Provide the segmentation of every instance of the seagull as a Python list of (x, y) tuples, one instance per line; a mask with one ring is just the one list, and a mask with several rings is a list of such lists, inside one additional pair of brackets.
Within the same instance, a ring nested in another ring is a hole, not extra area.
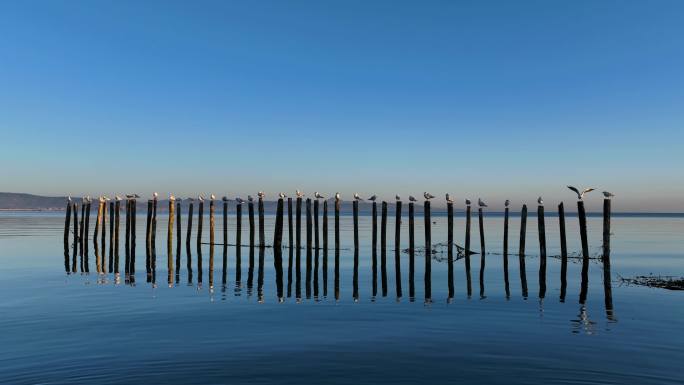
[(115, 200), (117, 201), (121, 201), (122, 199), (119, 195), (115, 195)]
[(595, 190), (594, 188), (587, 188), (583, 190), (580, 192), (576, 187), (567, 185), (568, 188), (576, 193), (578, 197), (578, 200), (583, 200), (584, 195), (589, 192)]
[(223, 202), (227, 202), (229, 200), (227, 196), (223, 196), (222, 199)]
[(190, 197), (186, 198), (187, 201), (194, 202), (194, 198)]
[(341, 197), (339, 192), (336, 192), (335, 195), (335, 199), (337, 200), (341, 200)]
[(159, 193), (155, 192), (153, 194), (153, 199), (156, 200), (157, 200), (158, 196), (158, 194)]
[(71, 196), (68, 196), (67, 201), (69, 202), (73, 201), (72, 200)]
[(99, 196), (98, 199), (100, 203), (104, 203), (105, 201), (105, 197), (103, 196)]
[(504, 204), (505, 204), (506, 207), (508, 207), (510, 203), (511, 202), (507, 199), (506, 199)]
[(449, 193), (446, 193), (446, 200), (448, 203), (452, 203), (454, 202)]
[(417, 202), (416, 198), (411, 195), (410, 194), (408, 198), (410, 202)]
[(470, 200), (466, 198), (465, 200), (465, 204), (467, 205), (471, 205), (471, 201)]
[(354, 193), (354, 199), (358, 201), (363, 200), (359, 195), (358, 193)]
[(111, 199), (106, 196), (104, 196), (104, 200), (106, 201), (110, 201)]
[(249, 202), (253, 202), (253, 197), (250, 195), (248, 195), (248, 200)]
[(210, 198), (212, 201), (215, 200), (215, 195), (214, 194), (210, 194)]
[(395, 198), (398, 202), (399, 201), (401, 200), (401, 197), (397, 194), (396, 196), (395, 194)]
[(478, 198), (478, 205), (481, 207), (488, 207), (486, 203), (485, 202), (480, 199), (482, 198)]
[(302, 198), (304, 195), (304, 193), (299, 190), (296, 190), (296, 197), (298, 198)]
[(199, 194), (198, 199), (201, 203), (202, 202), (204, 201), (204, 196), (200, 195)]
[(375, 202), (377, 198), (377, 197), (375, 194), (368, 198), (369, 201), (371, 201)]
[(325, 196), (321, 195), (320, 193), (316, 191), (314, 194), (314, 197), (317, 199), (325, 199)]
[(280, 192), (279, 195), (280, 198), (282, 199), (287, 197), (287, 195), (282, 192)]
[(609, 199), (615, 196), (613, 193), (606, 191), (604, 191), (602, 192), (605, 198)]
[(171, 201), (175, 201), (176, 199), (174, 195), (172, 194), (170, 194), (169, 200)]
[(238, 197), (235, 198), (235, 201), (238, 203), (236, 204), (240, 204), (244, 203), (244, 200), (238, 196)]
[(263, 191), (259, 191), (258, 194), (257, 194), (260, 199), (263, 199), (265, 197), (265, 193)]
[(537, 201), (539, 205), (543, 205), (543, 200), (541, 196), (539, 197), (538, 197)]
[(434, 196), (427, 192), (424, 192), (424, 198), (427, 200), (431, 200), (429, 199), (436, 198)]
[(87, 196), (86, 199), (87, 202), (90, 203), (92, 202), (92, 200), (90, 196)]

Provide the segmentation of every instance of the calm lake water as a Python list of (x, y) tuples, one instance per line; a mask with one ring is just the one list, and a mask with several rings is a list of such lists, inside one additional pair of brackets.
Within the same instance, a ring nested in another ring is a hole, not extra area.
[[(167, 247), (167, 215), (158, 215), (153, 272), (147, 273), (144, 214), (137, 217), (134, 278), (125, 277), (124, 219), (120, 222), (118, 274), (110, 272), (109, 224), (104, 252), (93, 250), (94, 213), (90, 218), (88, 257), (73, 256), (73, 234), (69, 234), (69, 250), (65, 260), (63, 245), (64, 213), (0, 212), (0, 384), (111, 384), (134, 383), (193, 384), (246, 383), (502, 383), (684, 384), (684, 375), (679, 368), (684, 360), (684, 292), (623, 285), (618, 278), (651, 274), (684, 275), (684, 217), (613, 217), (610, 291), (604, 283), (603, 263), (597, 259), (590, 260), (586, 301), (581, 302), (581, 254), (578, 220), (574, 215), (567, 218), (568, 260), (565, 299), (561, 300), (561, 269), (558, 218), (546, 217), (547, 250), (546, 289), (542, 291), (536, 213), (529, 213), (524, 275), (517, 255), (520, 220), (517, 214), (511, 215), (507, 291), (504, 270), (502, 216), (484, 216), (487, 252), (483, 271), (479, 254), (471, 255), (471, 295), (468, 291), (466, 259), (454, 256), (454, 297), (449, 300), (447, 252), (441, 245), (431, 261), (431, 301), (425, 302), (424, 253), (415, 254), (414, 293), (410, 294), (409, 253), (399, 253), (401, 297), (397, 288), (393, 214), (387, 223), (386, 286), (383, 291), (380, 246), (377, 251), (377, 288), (374, 296), (371, 217), (364, 214), (359, 220), (358, 293), (355, 299), (353, 220), (349, 215), (340, 218), (339, 284), (335, 289), (334, 219), (330, 212), (326, 275), (323, 271), (324, 253), (311, 253), (310, 280), (307, 279), (307, 249), (301, 249), (299, 282), (294, 251), (291, 282), (288, 247), (283, 250), (283, 300), (279, 300), (273, 248), (249, 250), (248, 218), (244, 209), (240, 255), (235, 251), (236, 223), (232, 209), (228, 221), (228, 246), (202, 244), (198, 251), (193, 227), (189, 272), (185, 235), (188, 214), (183, 208), (181, 256), (173, 239), (171, 257)], [(602, 218), (588, 218), (588, 233), (591, 256), (601, 255)], [(447, 217), (434, 216), (432, 244), (447, 242)], [(465, 222), (462, 212), (454, 218), (455, 243), (464, 245)], [(416, 217), (416, 247), (424, 247), (423, 216)], [(471, 249), (480, 251), (476, 212), (473, 218)], [(266, 213), (266, 244), (272, 244), (274, 215)], [(403, 217), (400, 249), (408, 248), (408, 217)], [(222, 217), (217, 215), (216, 242), (223, 242)], [(203, 242), (209, 242), (209, 217), (205, 207)], [(302, 218), (302, 246), (306, 245), (306, 220)], [(286, 216), (283, 244), (289, 244)]]

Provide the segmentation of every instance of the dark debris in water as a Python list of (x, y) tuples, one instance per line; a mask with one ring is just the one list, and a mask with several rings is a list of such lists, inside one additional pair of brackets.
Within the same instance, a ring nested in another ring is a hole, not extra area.
[(660, 288), (670, 290), (684, 290), (684, 277), (657, 275), (651, 275), (645, 276), (639, 276), (624, 278), (626, 277), (620, 277), (620, 282), (629, 285), (645, 286), (647, 287)]

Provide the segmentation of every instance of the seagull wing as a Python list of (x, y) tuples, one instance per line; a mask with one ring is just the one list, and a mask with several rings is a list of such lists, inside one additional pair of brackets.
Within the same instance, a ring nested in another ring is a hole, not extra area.
[(566, 187), (568, 188), (576, 193), (578, 197), (578, 199), (580, 199), (582, 198), (582, 194), (580, 192), (576, 187), (567, 185), (569, 186)]

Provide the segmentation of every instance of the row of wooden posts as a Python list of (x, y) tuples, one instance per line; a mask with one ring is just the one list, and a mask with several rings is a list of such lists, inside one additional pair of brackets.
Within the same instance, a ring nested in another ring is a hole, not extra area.
[[(109, 269), (98, 256), (97, 272), (118, 272), (120, 201), (99, 201), (93, 241), (97, 256), (100, 247), (105, 256), (107, 204), (109, 206), (110, 220)], [(87, 257), (87, 249), (91, 202), (85, 199), (80, 209), (81, 218), (79, 223), (77, 203), (69, 202), (66, 208), (64, 235), (65, 269), (69, 271), (68, 257), (70, 228), (73, 220), (73, 257), (71, 271), (76, 272), (76, 253)], [(311, 250), (324, 250), (323, 273), (327, 274), (328, 228), (328, 200), (322, 202), (322, 249), (319, 242), (319, 200), (306, 199), (306, 218), (307, 282), (310, 282)], [(288, 282), (292, 281), (293, 250), (296, 251), (296, 272), (298, 283), (300, 279), (301, 224), (303, 199), (296, 197), (294, 218), (296, 222), (293, 227), (293, 199), (287, 198), (289, 249)], [(136, 198), (125, 200), (125, 271), (127, 276), (135, 275), (136, 219)], [(425, 299), (431, 299), (432, 229), (430, 199), (424, 202), (424, 249)], [(146, 239), (147, 273), (156, 268), (156, 260), (149, 257), (156, 255), (157, 198), (147, 201)], [(172, 253), (174, 223), (177, 231), (177, 258), (180, 258), (181, 242), (181, 202), (170, 199), (168, 210), (167, 247), (169, 251), (169, 276), (173, 271)], [(582, 252), (582, 286), (580, 302), (584, 302), (588, 283), (589, 253), (586, 216), (583, 200), (577, 202)], [(537, 209), (540, 257), (539, 275), (540, 297), (544, 297), (546, 289), (546, 243), (544, 206), (540, 204)], [(282, 259), (284, 216), (284, 199), (280, 198), (277, 203), (273, 243), (276, 271), (282, 273)], [(603, 247), (604, 281), (610, 281), (610, 231), (611, 199), (605, 199), (603, 206)], [(568, 257), (564, 207), (561, 202), (558, 207), (561, 253), (561, 299), (565, 297), (567, 262)], [(453, 251), (453, 203), (447, 202), (448, 286), (449, 298), (454, 296)], [(519, 248), (518, 252), (523, 296), (527, 296), (525, 268), (527, 206), (523, 205), (521, 211)], [(383, 201), (381, 207), (380, 241), (381, 245), (381, 282), (384, 295), (387, 289), (386, 254), (387, 202)], [(414, 289), (415, 238), (414, 229), (414, 202), (408, 204), (409, 226), (409, 294), (413, 297)], [(401, 296), (400, 241), (402, 202), (397, 200), (395, 212), (395, 265), (397, 294)], [(340, 200), (334, 200), (334, 249), (335, 287), (339, 287), (340, 227)], [(354, 270), (354, 296), (358, 298), (358, 265), (359, 261), (358, 200), (353, 202)], [(377, 292), (377, 204), (372, 202), (372, 244), (373, 294)], [(484, 292), (483, 279), (486, 257), (483, 207), (478, 207), (478, 216), (480, 240), (480, 292)], [(509, 207), (504, 211), (503, 258), (507, 296), (509, 295), (508, 280)], [(470, 272), (471, 213), (471, 206), (466, 205), (465, 260), (466, 270)], [(258, 219), (258, 248), (266, 248), (264, 225), (264, 201), (260, 197), (257, 201)], [(209, 245), (216, 245), (215, 232), (215, 199), (209, 201)], [(255, 247), (254, 201), (248, 201), (249, 247)], [(242, 226), (242, 203), (236, 203), (236, 250), (240, 253)], [(199, 253), (202, 242), (204, 200), (199, 200), (196, 245)], [(185, 239), (188, 255), (190, 251), (194, 203), (190, 202), (188, 208), (187, 230)], [(223, 250), (228, 246), (227, 201), (223, 199)], [(471, 291), (470, 277), (468, 273), (468, 295)]]

